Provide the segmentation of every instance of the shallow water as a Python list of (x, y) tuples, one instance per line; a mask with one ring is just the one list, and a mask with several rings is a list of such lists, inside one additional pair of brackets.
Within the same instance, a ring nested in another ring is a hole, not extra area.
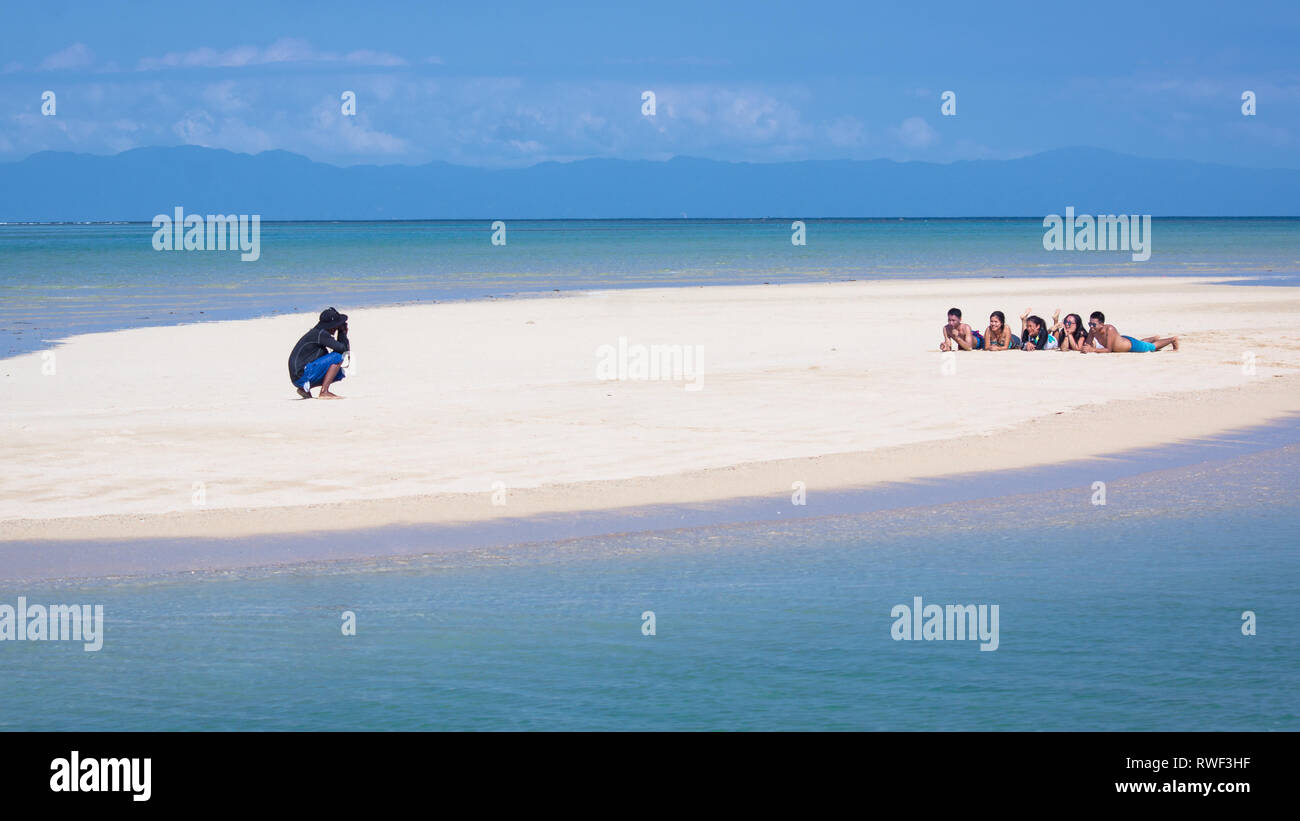
[[(0, 602), (101, 603), (107, 616), (103, 650), (92, 653), (67, 642), (0, 642), (0, 727), (8, 729), (795, 729), (1300, 730), (1300, 617), (1300, 559), (1294, 546), (1300, 521), (1300, 449), (1289, 446), (1112, 481), (1100, 506), (1088, 484), (1033, 494), (779, 523), (718, 526), (286, 569), (0, 588)], [(999, 647), (982, 653), (975, 641), (894, 641), (890, 609), (917, 596), (927, 603), (999, 605)], [(1258, 618), (1258, 635), (1242, 635), (1242, 614), (1250, 609)], [(341, 635), (341, 613), (356, 613), (357, 635)], [(654, 611), (656, 635), (642, 635), (643, 612)]]

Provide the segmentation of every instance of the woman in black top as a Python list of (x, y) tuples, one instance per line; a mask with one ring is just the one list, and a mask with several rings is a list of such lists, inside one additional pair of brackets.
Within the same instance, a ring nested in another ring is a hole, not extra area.
[(1040, 317), (1035, 316), (1022, 316), (1022, 346), (1025, 351), (1044, 350), (1048, 349), (1049, 341), (1049, 333), (1044, 320)]

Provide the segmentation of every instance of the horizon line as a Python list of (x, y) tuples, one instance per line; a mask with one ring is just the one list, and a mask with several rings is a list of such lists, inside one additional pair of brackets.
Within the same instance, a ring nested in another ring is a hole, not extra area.
[(18, 164), (45, 154), (79, 157), (112, 158), (139, 151), (189, 150), (219, 152), (234, 156), (255, 158), (268, 154), (285, 154), (336, 169), (373, 168), (420, 168), (436, 164), (485, 171), (506, 171), (530, 169), (545, 165), (567, 165), (594, 161), (663, 164), (679, 160), (689, 160), (734, 165), (769, 166), (808, 163), (874, 163), (883, 162), (899, 165), (920, 164), (945, 167), (966, 163), (1007, 163), (1060, 152), (1095, 152), (1120, 157), (1155, 162), (1180, 162), (1247, 170), (1300, 171), (1300, 167), (1233, 165), (1223, 161), (1149, 156), (1128, 153), (1090, 145), (1073, 145), (1047, 149), (1005, 158), (973, 158), (952, 160), (947, 162), (915, 159), (899, 160), (888, 157), (876, 157), (868, 159), (840, 158), (809, 158), (793, 160), (737, 160), (678, 154), (662, 159), (590, 156), (566, 160), (541, 160), (525, 165), (465, 165), (435, 158), (421, 163), (393, 163), (361, 162), (349, 165), (341, 165), (284, 148), (271, 148), (256, 152), (240, 151), (219, 147), (188, 144), (137, 146), (110, 154), (54, 149), (43, 149), (17, 159), (0, 160), (0, 165)]

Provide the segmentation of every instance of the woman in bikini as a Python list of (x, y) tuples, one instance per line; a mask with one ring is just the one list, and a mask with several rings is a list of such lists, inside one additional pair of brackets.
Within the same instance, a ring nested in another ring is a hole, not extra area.
[(989, 325), (985, 333), (985, 350), (994, 351), (1001, 351), (1021, 348), (1021, 342), (1019, 337), (1011, 333), (1005, 322), (1005, 314), (999, 310), (993, 312), (990, 316)]

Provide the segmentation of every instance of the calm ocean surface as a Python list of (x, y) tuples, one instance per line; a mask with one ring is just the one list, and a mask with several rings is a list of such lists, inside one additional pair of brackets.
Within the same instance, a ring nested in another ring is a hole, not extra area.
[[(1094, 506), (1086, 479), (1078, 488), (946, 505), (780, 523), (698, 528), (279, 570), (0, 587), (0, 602), (99, 603), (107, 615), (103, 649), (89, 654), (77, 643), (29, 642), (0, 644), (0, 729), (775, 729), (1300, 730), (1300, 560), (1295, 535), (1300, 529), (1300, 451), (1290, 446), (1110, 482), (1107, 506)], [(930, 604), (998, 604), (999, 649), (982, 653), (974, 641), (893, 641), (891, 609), (918, 596)], [(357, 635), (341, 635), (341, 613), (356, 613)], [(1242, 635), (1242, 613), (1257, 615), (1257, 635)], [(643, 612), (655, 613), (656, 636), (642, 635)]]
[[(1300, 446), (1291, 444), (1112, 481), (1106, 506), (1091, 505), (1088, 476), (1069, 489), (784, 522), (734, 524), (457, 551), (413, 541), (420, 558), (296, 566), (288, 569), (0, 585), (0, 602), (103, 604), (107, 637), (99, 653), (65, 642), (0, 642), (0, 729), (915, 729), (1300, 730), (1300, 554), (1295, 547), (1300, 524)], [(603, 288), (945, 276), (1242, 275), (1291, 284), (1300, 272), (1300, 220), (1156, 220), (1152, 260), (1137, 264), (1120, 254), (1043, 252), (1040, 220), (808, 221), (808, 246), (792, 246), (787, 221), (509, 222), (506, 246), (492, 246), (487, 223), (264, 224), (259, 262), (242, 264), (235, 253), (156, 252), (149, 225), (0, 225), (0, 356), (37, 349), (68, 333), (393, 303)], [(890, 611), (918, 596), (930, 604), (999, 605), (999, 649), (985, 653), (972, 641), (892, 641)], [(358, 635), (342, 636), (340, 614), (355, 611)], [(1257, 636), (1240, 632), (1245, 610), (1258, 614)], [(655, 612), (657, 635), (642, 635), (644, 611)]]
[(1188, 219), (1155, 219), (1151, 259), (1134, 263), (1126, 252), (1045, 252), (1040, 219), (898, 220), (807, 220), (807, 245), (793, 246), (789, 220), (702, 220), (508, 221), (505, 246), (493, 246), (489, 222), (269, 223), (261, 225), (261, 258), (245, 263), (232, 251), (155, 251), (152, 246), (153, 227), (147, 224), (0, 225), (0, 357), (38, 349), (66, 335), (130, 327), (287, 313), (314, 313), (330, 303), (343, 309), (413, 301), (471, 299), (586, 289), (922, 277), (1052, 276), (1102, 273), (1121, 275), (1249, 275), (1292, 284), (1300, 272), (1300, 219)]

